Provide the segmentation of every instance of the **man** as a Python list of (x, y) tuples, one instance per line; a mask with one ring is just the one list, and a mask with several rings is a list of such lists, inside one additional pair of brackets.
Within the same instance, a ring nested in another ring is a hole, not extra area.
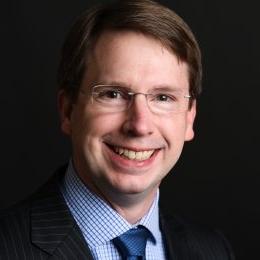
[(166, 216), (163, 210), (158, 207), (160, 182), (175, 164), (181, 153), (184, 142), (193, 139), (193, 124), (196, 113), (196, 99), (200, 92), (201, 74), (200, 51), (193, 34), (183, 20), (172, 11), (152, 1), (146, 0), (131, 0), (93, 8), (86, 12), (76, 21), (64, 45), (59, 71), (59, 83), (60, 89), (58, 98), (62, 131), (72, 139), (72, 158), (68, 166), (61, 168), (47, 184), (27, 200), (10, 210), (2, 217), (0, 227), (0, 259), (162, 259), (223, 260), (234, 259), (228, 244), (218, 232), (198, 228), (186, 223), (181, 219)]

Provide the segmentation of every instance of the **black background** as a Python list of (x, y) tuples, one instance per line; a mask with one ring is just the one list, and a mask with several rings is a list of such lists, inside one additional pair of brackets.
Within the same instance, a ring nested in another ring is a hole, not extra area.
[[(198, 102), (198, 114), (195, 126), (196, 138), (191, 142), (186, 144), (181, 158), (172, 172), (163, 182), (161, 192), (163, 202), (172, 212), (187, 216), (195, 221), (221, 229), (230, 241), (238, 259), (260, 259), (258, 242), (260, 214), (259, 199), (260, 195), (259, 158), (259, 117), (260, 33), (260, 20), (256, 1), (236, 1), (175, 0), (161, 2), (171, 7), (186, 20), (196, 35), (203, 53), (204, 76), (203, 85), (204, 91)], [(56, 101), (56, 73), (61, 45), (75, 17), (87, 7), (98, 1), (75, 0), (71, 1), (53, 0), (12, 0), (7, 2), (1, 1), (1, 58), (0, 103), (1, 117), (0, 126), (1, 150), (0, 207), (3, 208), (25, 197), (32, 192), (47, 179), (57, 167), (68, 160), (70, 153), (69, 141), (60, 133)]]

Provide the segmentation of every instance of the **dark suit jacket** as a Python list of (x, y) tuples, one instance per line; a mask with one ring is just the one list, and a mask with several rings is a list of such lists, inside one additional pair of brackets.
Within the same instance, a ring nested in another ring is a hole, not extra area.
[[(1, 214), (0, 221), (0, 259), (3, 260), (25, 260), (36, 259), (34, 260), (49, 259), (87, 260), (92, 259), (90, 251), (79, 228), (73, 218), (59, 190), (58, 184), (64, 173), (64, 169), (60, 169), (49, 182), (28, 199), (10, 209), (6, 212)], [(200, 228), (186, 223), (179, 218), (175, 218), (167, 216), (161, 212), (160, 219), (161, 229), (164, 236), (168, 259), (175, 260), (230, 260), (234, 259), (232, 252), (228, 244), (222, 235), (215, 231)]]

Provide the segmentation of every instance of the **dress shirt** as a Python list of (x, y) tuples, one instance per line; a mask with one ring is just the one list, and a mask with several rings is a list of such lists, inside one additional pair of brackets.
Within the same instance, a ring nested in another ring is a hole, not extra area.
[(152, 236), (148, 239), (146, 249), (146, 260), (162, 260), (166, 259), (162, 236), (159, 226), (159, 210), (158, 206), (159, 194), (159, 189), (148, 213), (138, 222), (134, 226), (129, 223), (103, 200), (95, 194), (91, 192), (76, 174), (72, 161), (70, 161), (65, 177), (60, 187), (65, 200), (89, 247), (94, 259), (103, 260), (120, 260), (121, 258), (117, 250), (112, 241), (115, 237), (119, 236), (130, 229), (139, 225), (143, 225), (151, 232)]

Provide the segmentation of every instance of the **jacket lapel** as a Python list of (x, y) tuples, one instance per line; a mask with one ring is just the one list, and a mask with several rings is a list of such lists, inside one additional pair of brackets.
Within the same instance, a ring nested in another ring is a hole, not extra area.
[(50, 255), (60, 255), (65, 254), (66, 256), (70, 255), (74, 259), (92, 259), (90, 251), (80, 230), (73, 218), (67, 206), (59, 189), (59, 182), (66, 169), (62, 169), (54, 175), (49, 182), (45, 185), (32, 197), (31, 214), (31, 235), (32, 243), (46, 252)]
[(183, 223), (181, 219), (167, 215), (164, 215), (162, 212), (160, 215), (160, 225), (161, 229), (164, 239), (166, 251), (167, 259), (172, 260), (196, 260), (198, 259), (196, 255), (190, 251), (188, 247), (187, 230), (185, 223)]

